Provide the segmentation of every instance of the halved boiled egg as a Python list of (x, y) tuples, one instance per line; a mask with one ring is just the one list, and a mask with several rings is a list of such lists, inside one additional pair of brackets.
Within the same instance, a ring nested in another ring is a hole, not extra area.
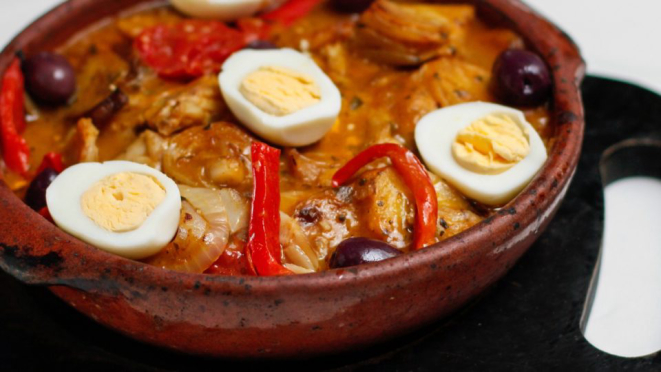
[(208, 18), (229, 21), (244, 17), (248, 17), (262, 11), (272, 9), (281, 5), (288, 0), (171, 0), (172, 5), (178, 10), (187, 15), (199, 18)]
[(425, 164), (434, 172), (472, 199), (490, 206), (499, 206), (509, 201), (528, 184), (547, 159), (547, 154), (543, 141), (521, 111), (497, 104), (481, 102), (472, 102), (445, 107), (427, 114), (417, 123), (415, 134), (416, 144)]
[(223, 65), (219, 78), (220, 89), (227, 104), (236, 117), (246, 126), (254, 132), (272, 143), (285, 146), (304, 146), (318, 141), (330, 130), (337, 118), (341, 108), (341, 96), (339, 90), (326, 74), (318, 67), (312, 58), (292, 49), (252, 50), (246, 49), (233, 54)]
[(146, 165), (125, 161), (111, 161), (103, 163), (82, 163), (69, 167), (56, 178), (46, 191), (46, 200), (49, 211), (57, 226), (72, 235), (103, 250), (128, 258), (141, 259), (157, 253), (171, 241), (177, 230), (180, 216), (181, 202), (180, 193), (176, 184), (164, 174)]

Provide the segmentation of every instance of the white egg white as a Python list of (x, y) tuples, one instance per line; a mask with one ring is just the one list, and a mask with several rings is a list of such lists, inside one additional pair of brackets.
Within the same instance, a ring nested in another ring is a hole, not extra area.
[(178, 10), (187, 15), (198, 18), (215, 19), (225, 21), (231, 21), (239, 18), (251, 16), (261, 11), (272, 9), (283, 4), (287, 0), (171, 0), (171, 4)]
[[(176, 184), (168, 177), (162, 173), (148, 166), (127, 161), (110, 161), (102, 163), (82, 163), (69, 167), (59, 175), (47, 189), (46, 198), (48, 209), (56, 225), (68, 233), (96, 247), (127, 258), (140, 259), (148, 257), (158, 252), (172, 240), (178, 228), (181, 205), (180, 193)], [(113, 232), (100, 227), (84, 213), (81, 204), (82, 195), (96, 183), (108, 176), (123, 172), (130, 172), (152, 176), (165, 188), (166, 197), (153, 211), (140, 227), (134, 230), (126, 232)]]
[[(497, 206), (505, 204), (520, 192), (532, 179), (541, 168), (547, 159), (547, 154), (543, 141), (521, 111), (509, 107), (491, 103), (481, 102), (471, 102), (446, 107), (434, 111), (424, 116), (417, 124), (415, 131), (415, 141), (422, 158), (428, 168), (451, 184), (467, 196), (486, 205)], [(459, 131), (479, 119), (492, 114), (505, 114), (509, 116), (521, 127), (528, 138), (530, 146), (530, 152), (525, 158), (511, 168), (499, 174), (492, 175), (480, 174), (464, 168), (455, 159), (452, 153), (452, 145)]]
[[(341, 109), (341, 96), (339, 90), (326, 74), (318, 67), (312, 58), (292, 49), (253, 50), (247, 49), (233, 54), (223, 65), (219, 78), (220, 89), (227, 104), (236, 117), (247, 127), (260, 136), (273, 143), (284, 146), (303, 146), (311, 144), (319, 140), (331, 129)], [(243, 96), (239, 89), (242, 82), (246, 76), (264, 66), (275, 66), (288, 68), (311, 76), (320, 89), (321, 95), (320, 102), (285, 116), (277, 116), (269, 114), (263, 111)]]

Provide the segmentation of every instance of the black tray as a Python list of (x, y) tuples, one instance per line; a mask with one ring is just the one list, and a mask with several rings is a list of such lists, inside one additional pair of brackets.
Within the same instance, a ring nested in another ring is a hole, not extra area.
[(426, 329), (369, 350), (316, 360), (259, 364), (205, 359), (176, 354), (133, 341), (95, 323), (66, 305), (43, 288), (29, 287), (0, 272), (0, 371), (7, 371), (115, 371), (242, 370), (284, 368), (295, 370), (426, 371), (442, 369), (448, 371), (588, 371), (661, 370), (661, 356), (633, 359), (616, 358), (594, 349), (583, 338), (578, 327), (587, 289), (599, 248), (603, 225), (603, 192), (597, 166), (601, 154), (608, 146), (627, 138), (652, 137), (661, 139), (661, 96), (625, 83), (588, 76), (583, 87), (587, 126), (582, 158), (564, 203), (547, 231), (504, 279), (459, 313)]

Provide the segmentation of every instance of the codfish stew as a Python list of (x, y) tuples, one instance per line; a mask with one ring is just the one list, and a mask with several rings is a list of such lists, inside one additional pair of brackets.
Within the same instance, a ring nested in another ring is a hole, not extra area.
[(1, 78), (0, 119), (4, 180), (29, 206), (63, 230), (102, 250), (171, 270), (220, 275), (279, 275), (302, 274), (384, 260), (432, 245), (472, 227), (514, 198), (542, 168), (553, 140), (548, 106), (552, 88), (548, 66), (513, 31), (484, 23), (471, 5), (385, 0), (368, 1), (314, 0), (220, 2), (172, 0), (170, 4), (137, 8), (81, 31), (57, 50), (17, 56)]

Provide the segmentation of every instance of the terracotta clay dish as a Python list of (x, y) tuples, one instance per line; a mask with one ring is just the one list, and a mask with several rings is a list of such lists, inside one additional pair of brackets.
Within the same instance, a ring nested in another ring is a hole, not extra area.
[(560, 30), (516, 0), (460, 2), (304, 0), (219, 2), (183, 0), (70, 0), (49, 12), (18, 35), (0, 54), (0, 137), (2, 145), (0, 196), (0, 267), (25, 283), (48, 286), (55, 295), (100, 323), (138, 340), (187, 353), (228, 358), (306, 357), (357, 349), (415, 330), (458, 309), (504, 275), (546, 228), (567, 191), (580, 154), (584, 123), (579, 88), (585, 68), (575, 44)]

